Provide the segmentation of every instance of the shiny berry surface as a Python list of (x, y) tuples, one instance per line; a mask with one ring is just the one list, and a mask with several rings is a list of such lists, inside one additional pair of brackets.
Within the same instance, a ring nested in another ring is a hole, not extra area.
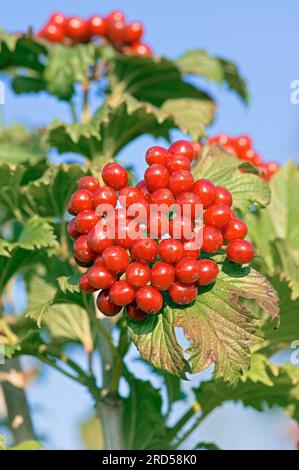
[(163, 303), (163, 298), (160, 292), (156, 289), (150, 286), (145, 286), (137, 290), (136, 295), (136, 302), (138, 307), (143, 311), (149, 314), (153, 314), (157, 313), (161, 310)]
[(87, 274), (88, 282), (96, 289), (105, 289), (109, 288), (115, 283), (116, 279), (115, 275), (106, 269), (106, 267), (101, 263), (97, 263), (97, 264), (91, 267)]
[(224, 204), (214, 204), (211, 206), (205, 211), (204, 216), (204, 221), (207, 225), (212, 226), (218, 229), (222, 229), (224, 227), (230, 222), (231, 218), (231, 212), (230, 207)]
[(77, 181), (77, 183), (78, 189), (82, 189), (87, 190), (93, 193), (100, 187), (99, 181), (94, 177), (92, 176), (85, 176), (81, 178)]
[(135, 291), (131, 285), (125, 280), (119, 280), (113, 284), (110, 290), (109, 296), (111, 301), (112, 302), (117, 305), (121, 306), (125, 306), (133, 302), (133, 301), (135, 297)]
[(184, 284), (192, 284), (198, 281), (199, 277), (199, 268), (198, 261), (194, 259), (186, 258), (184, 258), (178, 262), (175, 267), (175, 271), (176, 277), (177, 280)]
[(159, 189), (166, 188), (168, 184), (169, 180), (169, 173), (165, 166), (160, 164), (154, 164), (152, 165), (146, 169), (144, 176), (147, 187), (149, 191), (149, 192), (153, 192)]
[(128, 182), (128, 174), (127, 170), (120, 165), (116, 163), (107, 163), (109, 164), (105, 165), (102, 171), (102, 176), (103, 180), (107, 186), (109, 186), (115, 190), (116, 191), (118, 191), (127, 186)]
[(254, 249), (251, 243), (245, 240), (237, 239), (230, 241), (227, 247), (227, 258), (231, 261), (238, 264), (246, 264), (251, 262), (254, 257)]
[(93, 197), (93, 193), (87, 190), (81, 190), (76, 191), (73, 195), (72, 195), (70, 204), (72, 209), (76, 214), (83, 211), (88, 210), (93, 210), (94, 206)]
[(151, 276), (151, 270), (146, 264), (138, 262), (133, 262), (131, 263), (130, 263), (126, 270), (126, 278), (130, 285), (134, 287), (134, 288), (138, 288), (142, 287), (147, 284), (150, 280)]
[(193, 192), (198, 195), (205, 209), (214, 204), (216, 196), (216, 189), (213, 183), (212, 184), (209, 180), (203, 179), (201, 179), (196, 181), (192, 189)]
[(126, 313), (128, 318), (133, 321), (138, 323), (142, 322), (147, 318), (148, 314), (139, 308), (135, 302), (133, 302), (126, 307)]
[(215, 228), (210, 226), (204, 226), (202, 236), (202, 250), (207, 253), (211, 254), (215, 253), (220, 250), (223, 244), (223, 237), (221, 232)]
[(201, 286), (205, 286), (210, 284), (215, 281), (219, 271), (218, 266), (213, 260), (207, 259), (203, 259), (198, 261), (199, 270), (199, 274), (198, 285)]
[(86, 235), (82, 235), (78, 238), (77, 238), (74, 244), (74, 255), (76, 259), (84, 263), (88, 263), (92, 261), (96, 256), (95, 252), (91, 249), (88, 243), (87, 237)]
[(197, 286), (193, 284), (189, 285), (183, 284), (182, 283), (177, 281), (173, 285), (169, 291), (169, 295), (172, 301), (177, 304), (180, 305), (187, 305), (191, 303), (196, 299), (198, 291)]
[(151, 147), (147, 150), (145, 158), (148, 165), (159, 164), (165, 166), (166, 166), (169, 158), (169, 154), (167, 149), (163, 147), (158, 146), (154, 146), (152, 147)]
[(125, 272), (129, 264), (130, 260), (128, 253), (125, 249), (119, 246), (112, 246), (105, 249), (102, 254), (103, 261), (105, 265), (108, 270), (114, 273), (121, 273)]
[(174, 142), (169, 148), (169, 154), (177, 156), (177, 155), (184, 156), (188, 158), (190, 162), (194, 159), (194, 149), (192, 143), (188, 141), (182, 140), (181, 140)]
[(236, 239), (243, 239), (246, 237), (247, 233), (247, 226), (245, 222), (240, 219), (236, 218), (232, 218), (228, 225), (224, 228), (223, 232), (223, 236), (225, 241), (230, 241)]
[(159, 245), (159, 255), (162, 260), (168, 263), (174, 264), (178, 262), (184, 255), (184, 247), (183, 243), (179, 240), (173, 239), (169, 238), (171, 239), (166, 239), (161, 241)]
[(158, 245), (156, 241), (149, 238), (145, 238), (147, 239), (141, 239), (136, 241), (131, 250), (131, 253), (132, 257), (136, 260), (147, 264), (155, 261), (157, 257), (158, 253)]
[(175, 269), (173, 265), (162, 261), (158, 261), (152, 266), (151, 271), (151, 285), (159, 291), (164, 291), (169, 289), (173, 284), (175, 280)]
[(192, 190), (194, 183), (194, 179), (191, 172), (190, 171), (182, 170), (177, 170), (170, 175), (168, 187), (174, 193), (172, 194), (178, 195), (182, 193), (192, 191)]
[(101, 217), (94, 211), (90, 210), (86, 210), (79, 213), (74, 220), (75, 222), (75, 226), (76, 230), (80, 233), (88, 233), (101, 219)]
[(101, 313), (103, 313), (105, 316), (112, 317), (114, 316), (121, 311), (122, 307), (115, 304), (111, 301), (109, 296), (110, 290), (108, 289), (104, 289), (98, 294), (96, 302), (97, 303), (97, 307)]

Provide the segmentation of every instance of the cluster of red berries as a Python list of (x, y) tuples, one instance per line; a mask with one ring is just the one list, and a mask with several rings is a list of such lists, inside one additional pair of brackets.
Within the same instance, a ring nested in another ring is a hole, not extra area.
[(126, 23), (124, 12), (118, 11), (113, 11), (105, 17), (98, 15), (91, 16), (89, 19), (84, 19), (77, 16), (66, 17), (61, 13), (57, 12), (52, 14), (45, 25), (38, 33), (38, 37), (57, 43), (71, 44), (86, 43), (99, 38), (110, 43), (119, 51), (128, 55), (135, 54), (145, 56), (152, 56), (152, 49), (146, 44), (142, 42), (143, 30), (143, 25), (139, 22)]
[[(98, 290), (97, 305), (100, 311), (107, 316), (114, 316), (124, 307), (129, 318), (135, 321), (143, 321), (147, 315), (157, 313), (161, 310), (164, 300), (162, 292), (178, 305), (187, 305), (194, 301), (198, 293), (198, 286), (207, 286), (216, 280), (219, 266), (208, 256), (224, 249), (229, 260), (237, 264), (249, 263), (255, 254), (252, 245), (244, 239), (247, 233), (247, 226), (241, 219), (237, 218), (232, 209), (232, 196), (226, 188), (217, 186), (205, 179), (194, 180), (191, 170), (191, 163), (196, 157), (193, 145), (187, 141), (176, 141), (168, 149), (157, 146), (149, 148), (146, 153), (147, 168), (144, 174), (144, 179), (135, 186), (128, 186), (128, 171), (117, 163), (108, 163), (102, 170), (103, 185), (93, 176), (82, 177), (77, 183), (78, 189), (72, 196), (68, 206), (68, 212), (75, 216), (68, 224), (68, 233), (74, 240), (74, 256), (79, 266), (91, 268), (81, 277), (80, 286), (83, 292), (92, 292)], [(197, 220), (201, 220), (201, 230), (196, 232)]]
[(226, 134), (220, 134), (209, 138), (207, 141), (208, 144), (216, 143), (221, 146), (227, 151), (236, 155), (239, 159), (250, 163), (257, 168), (260, 176), (268, 180), (276, 173), (280, 170), (280, 164), (274, 161), (266, 162), (262, 159), (261, 155), (254, 150), (252, 140), (249, 136), (245, 135), (241, 135), (236, 137), (232, 137)]

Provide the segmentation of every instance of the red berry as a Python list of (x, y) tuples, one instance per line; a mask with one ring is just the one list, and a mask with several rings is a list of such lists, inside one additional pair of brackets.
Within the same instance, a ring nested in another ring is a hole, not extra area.
[(53, 23), (49, 23), (38, 33), (38, 37), (45, 39), (52, 42), (58, 43), (62, 43), (65, 37), (65, 33), (63, 28)]
[(136, 295), (136, 302), (138, 307), (145, 312), (149, 314), (154, 314), (160, 311), (163, 305), (163, 298), (160, 292), (154, 288), (150, 286), (144, 286), (137, 290)]
[(176, 201), (179, 205), (181, 209), (181, 214), (182, 214), (186, 217), (190, 217), (193, 219), (198, 219), (200, 216), (202, 212), (202, 205), (201, 200), (198, 195), (192, 192), (185, 192), (180, 194), (179, 194)]
[(81, 18), (77, 16), (69, 17), (66, 21), (66, 31), (68, 36), (72, 39), (79, 42), (88, 40), (89, 32), (88, 22), (84, 19)]
[(228, 146), (232, 147), (234, 142), (234, 140), (228, 136), (229, 135), (223, 133), (223, 134), (216, 135), (212, 137), (210, 137), (207, 141), (208, 144), (211, 144), (216, 143), (224, 147)]
[(148, 315), (147, 313), (138, 308), (136, 303), (134, 302), (133, 302), (126, 307), (126, 313), (129, 319), (136, 322), (143, 322), (146, 318)]
[(232, 198), (231, 194), (225, 187), (217, 186), (216, 189), (216, 193), (215, 204), (224, 204), (228, 206), (231, 206), (233, 201)]
[(175, 268), (170, 264), (162, 261), (158, 261), (152, 266), (151, 273), (151, 285), (159, 291), (164, 291), (169, 289), (173, 284), (175, 280)]
[(127, 267), (126, 272), (126, 278), (130, 285), (131, 285), (135, 288), (139, 288), (142, 287), (148, 283), (150, 279), (151, 274), (151, 270), (150, 269), (146, 264), (138, 262), (133, 262)]
[(223, 242), (223, 237), (220, 231), (213, 227), (208, 226), (204, 226), (203, 228), (202, 241), (202, 250), (207, 253), (211, 254), (216, 252), (220, 250), (222, 246)]
[(176, 215), (174, 218), (169, 221), (169, 233), (171, 237), (179, 240), (186, 241), (192, 239), (194, 236), (194, 225), (192, 221), (189, 217), (179, 216), (181, 215)]
[(76, 213), (71, 206), (71, 201), (69, 201), (66, 208), (67, 212), (71, 215), (75, 216), (76, 214)]
[(125, 21), (125, 16), (123, 12), (117, 10), (113, 10), (107, 15), (106, 20), (107, 23), (119, 21)]
[(128, 207), (127, 213), (128, 217), (133, 218), (137, 221), (141, 223), (147, 224), (149, 218), (150, 212), (150, 205), (148, 201), (144, 199), (141, 200), (132, 204)]
[(66, 20), (65, 16), (61, 13), (59, 12), (55, 12), (50, 16), (49, 21), (50, 24), (54, 24), (62, 28), (64, 28), (66, 24)]
[(158, 253), (158, 245), (156, 241), (149, 238), (145, 238), (136, 241), (131, 250), (131, 254), (134, 259), (136, 260), (147, 264), (155, 261)]
[(266, 166), (267, 170), (270, 175), (271, 176), (278, 172), (280, 168), (280, 164), (279, 163), (274, 161), (271, 161), (266, 164)]
[(97, 263), (97, 264), (91, 267), (87, 274), (88, 280), (89, 283), (96, 289), (107, 289), (111, 287), (116, 280), (116, 279), (115, 275), (108, 270), (106, 268), (102, 263)]
[(74, 220), (75, 222), (75, 226), (78, 232), (83, 233), (88, 233), (101, 219), (101, 218), (95, 211), (91, 210), (87, 210), (79, 213)]
[(168, 150), (169, 150), (170, 155), (177, 155), (184, 156), (188, 158), (190, 162), (194, 159), (194, 149), (192, 143), (188, 141), (184, 140), (181, 140), (177, 141), (172, 144), (171, 145)]
[(159, 245), (159, 255), (162, 260), (168, 263), (172, 263), (173, 264), (177, 263), (184, 255), (184, 247), (181, 241), (170, 238), (171, 239), (166, 239), (161, 241)]
[(116, 163), (109, 163), (104, 166), (104, 167), (102, 171), (102, 177), (106, 185), (111, 187), (112, 188), (116, 191), (118, 191), (127, 186), (128, 182), (128, 174), (127, 170), (120, 165)]
[(84, 262), (79, 260), (74, 256), (75, 261), (77, 265), (83, 268), (88, 268), (92, 266), (93, 264), (93, 260), (87, 261), (89, 262)]
[(229, 224), (224, 228), (223, 232), (223, 236), (225, 241), (230, 241), (234, 239), (243, 239), (246, 237), (247, 233), (247, 226), (245, 222), (240, 219), (236, 218), (232, 218)]
[(169, 232), (169, 222), (168, 218), (166, 214), (160, 211), (156, 212), (152, 211), (147, 224), (147, 232), (150, 237), (150, 238), (155, 239), (161, 238), (161, 237)]
[(135, 54), (141, 56), (151, 56), (153, 55), (153, 51), (152, 50), (147, 44), (141, 42), (132, 43), (129, 49), (130, 53)]
[(154, 164), (147, 168), (145, 172), (144, 177), (147, 187), (150, 192), (153, 192), (159, 189), (167, 187), (169, 179), (169, 175), (168, 171), (165, 167), (165, 166), (158, 164)]
[(114, 244), (114, 240), (112, 238), (109, 233), (109, 230), (105, 231), (104, 227), (98, 226), (94, 226), (89, 232), (87, 238), (88, 239), (88, 243), (92, 250), (98, 253), (102, 253), (106, 248), (110, 247)]
[(176, 195), (186, 192), (192, 191), (192, 190), (194, 183), (194, 179), (191, 172), (190, 171), (182, 170), (177, 170), (170, 175), (169, 182), (168, 186), (171, 191)]
[(125, 272), (128, 266), (130, 261), (130, 257), (125, 249), (119, 246), (112, 246), (105, 249), (102, 254), (102, 257), (105, 265), (108, 270), (115, 273), (121, 273)]
[(117, 196), (116, 192), (112, 188), (108, 186), (104, 186), (96, 190), (94, 194), (94, 206), (97, 210), (102, 216), (106, 215), (113, 211), (117, 203)]
[(129, 304), (132, 303), (135, 297), (135, 292), (133, 288), (127, 281), (123, 280), (119, 280), (113, 284), (110, 290), (109, 296), (111, 301), (115, 304), (120, 306), (124, 306)]
[(77, 182), (78, 189), (81, 189), (88, 190), (93, 193), (100, 187), (99, 181), (94, 177), (92, 176), (83, 176), (85, 177), (81, 177)]
[(80, 279), (79, 286), (81, 291), (84, 292), (93, 292), (95, 290), (90, 284), (88, 280), (87, 274), (83, 274), (81, 278)]
[(235, 146), (237, 149), (237, 151), (241, 151), (244, 152), (251, 149), (253, 144), (251, 139), (249, 136), (245, 135), (241, 135), (235, 139)]
[(105, 19), (98, 15), (97, 15), (90, 17), (88, 21), (89, 31), (91, 36), (106, 36), (107, 26)]
[(197, 142), (198, 141), (194, 141), (192, 142), (194, 153), (194, 160), (198, 160), (199, 157), (202, 149), (202, 147), (201, 143)]
[(168, 151), (166, 148), (158, 146), (154, 146), (152, 147), (151, 147), (147, 150), (145, 158), (148, 165), (159, 164), (165, 166), (166, 166), (168, 161), (169, 155)]
[(93, 210), (94, 207), (93, 202), (93, 193), (87, 190), (77, 190), (72, 196), (71, 199), (71, 207), (72, 209), (76, 214), (86, 210)]
[(120, 43), (124, 42), (125, 28), (125, 23), (122, 19), (117, 21), (111, 21), (107, 23), (107, 27), (106, 34), (110, 41), (114, 43)]
[(76, 230), (75, 223), (75, 219), (74, 219), (70, 221), (67, 227), (67, 231), (69, 235), (72, 239), (77, 239), (80, 235), (80, 233)]
[(192, 284), (198, 281), (199, 277), (199, 268), (198, 261), (194, 259), (187, 258), (183, 258), (176, 264), (175, 268), (176, 278), (181, 282), (184, 284)]
[(184, 258), (187, 258), (198, 259), (200, 255), (199, 243), (194, 237), (192, 240), (188, 240), (188, 241), (184, 243)]
[(216, 189), (213, 183), (206, 179), (201, 179), (197, 181), (196, 181), (193, 187), (192, 191), (199, 196), (204, 208), (206, 209), (207, 208), (215, 202), (216, 194)]
[(236, 239), (231, 241), (230, 241), (227, 247), (227, 257), (229, 260), (238, 264), (246, 264), (252, 261), (252, 260), (254, 256), (254, 249), (251, 243), (245, 240)]
[(197, 286), (192, 284), (188, 285), (183, 284), (179, 282), (175, 282), (169, 291), (169, 295), (172, 301), (179, 305), (186, 305), (191, 303), (196, 299), (198, 291)]
[(222, 229), (224, 227), (230, 222), (231, 218), (231, 210), (229, 206), (222, 204), (214, 204), (211, 206), (205, 211), (204, 216), (204, 222), (208, 225), (212, 226), (218, 229)]
[(144, 198), (149, 202), (151, 199), (151, 195), (148, 190), (148, 189), (144, 180), (141, 180), (136, 186), (136, 188), (140, 189), (142, 193)]
[(118, 245), (126, 249), (130, 249), (136, 241), (145, 235), (144, 231), (136, 220), (127, 219), (127, 223), (123, 226), (118, 226), (115, 238), (117, 245)]
[(91, 249), (88, 243), (86, 235), (82, 235), (78, 238), (77, 238), (74, 244), (74, 255), (76, 259), (83, 263), (90, 263), (96, 257), (96, 253)]
[(133, 22), (129, 24), (128, 23), (125, 27), (124, 34), (124, 41), (127, 43), (132, 43), (136, 42), (140, 40), (143, 34), (143, 28), (141, 23), (139, 22)]
[(166, 188), (162, 188), (155, 191), (151, 194), (151, 203), (156, 205), (159, 206), (157, 209), (163, 212), (168, 213), (170, 210), (171, 206), (175, 203), (175, 199), (173, 194), (170, 190)]
[(128, 207), (132, 204), (136, 203), (141, 200), (143, 199), (143, 194), (142, 192), (139, 188), (135, 187), (127, 186), (123, 188), (122, 188), (118, 196), (120, 202), (123, 207)]
[(216, 278), (218, 274), (218, 266), (213, 260), (207, 259), (203, 259), (198, 261), (199, 267), (199, 276), (198, 285), (203, 286), (209, 285), (210, 284), (215, 281)]
[(104, 289), (98, 294), (97, 299), (97, 306), (100, 312), (104, 314), (105, 316), (112, 317), (114, 316), (121, 311), (122, 307), (114, 304), (110, 299), (109, 296), (109, 289)]
[(176, 156), (171, 156), (168, 160), (167, 164), (167, 168), (170, 174), (174, 173), (176, 171), (181, 170), (190, 171), (191, 167), (190, 161), (187, 157), (180, 155), (174, 155)]

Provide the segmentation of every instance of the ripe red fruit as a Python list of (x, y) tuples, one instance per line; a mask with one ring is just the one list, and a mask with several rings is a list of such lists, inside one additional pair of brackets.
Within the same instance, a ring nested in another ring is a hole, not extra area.
[(205, 286), (211, 284), (216, 278), (218, 274), (218, 266), (213, 260), (207, 259), (203, 259), (198, 261), (199, 267), (199, 276), (198, 285), (203, 286)]
[(192, 144), (194, 152), (194, 160), (198, 160), (199, 157), (202, 149), (202, 144), (196, 141), (193, 141)]
[(122, 188), (118, 195), (119, 201), (123, 207), (127, 207), (127, 208), (132, 204), (136, 203), (141, 200), (143, 199), (143, 194), (142, 192), (139, 188), (135, 187), (127, 186), (123, 188)]
[(167, 164), (167, 168), (170, 174), (174, 173), (176, 171), (181, 170), (190, 171), (191, 167), (190, 161), (187, 157), (180, 155), (174, 155), (176, 156), (171, 156), (168, 160)]
[(136, 186), (136, 188), (140, 189), (142, 193), (144, 198), (149, 202), (151, 199), (151, 195), (148, 190), (148, 189), (144, 180), (141, 180)]
[(126, 307), (126, 313), (129, 319), (136, 322), (143, 322), (148, 315), (147, 313), (138, 308), (136, 303), (134, 302), (133, 302)]
[(79, 42), (81, 41), (85, 41), (87, 40), (89, 35), (89, 31), (88, 22), (84, 19), (81, 18), (77, 16), (72, 16), (74, 17), (67, 18), (65, 28), (68, 36), (72, 39)]
[(124, 35), (124, 41), (129, 44), (132, 43), (136, 42), (140, 40), (143, 34), (143, 28), (141, 23), (136, 21), (128, 24), (125, 26)]
[(105, 265), (108, 270), (115, 273), (121, 273), (125, 272), (128, 266), (130, 261), (130, 257), (125, 249), (119, 246), (112, 246), (105, 249), (102, 254), (102, 257)]
[(93, 202), (93, 193), (87, 190), (82, 190), (77, 191), (72, 195), (70, 204), (72, 209), (76, 214), (85, 210), (93, 210), (94, 207)]
[(75, 221), (74, 219), (70, 221), (67, 227), (67, 231), (69, 235), (72, 239), (77, 239), (80, 235), (80, 234), (76, 229), (75, 225)]
[(229, 260), (238, 264), (246, 264), (252, 261), (252, 260), (254, 256), (254, 249), (251, 243), (245, 240), (236, 239), (231, 241), (230, 241), (227, 247), (227, 257)]
[(149, 234), (150, 238), (155, 239), (160, 238), (164, 235), (168, 233), (169, 229), (169, 221), (167, 215), (163, 212), (157, 211), (159, 212), (151, 212), (151, 216), (149, 218), (147, 222), (147, 233)]
[(198, 219), (202, 212), (202, 205), (201, 200), (198, 195), (192, 192), (185, 192), (180, 194), (179, 194), (176, 200), (177, 204), (179, 204), (179, 205), (181, 209), (181, 214), (182, 214), (187, 217), (191, 217), (193, 219)]
[(115, 275), (108, 270), (106, 268), (103, 263), (97, 263), (97, 264), (91, 267), (87, 274), (88, 280), (89, 283), (96, 289), (107, 289), (111, 287), (116, 280), (116, 279)]
[(126, 249), (130, 249), (135, 243), (139, 239), (145, 235), (144, 231), (137, 221), (129, 219), (127, 219), (126, 225), (117, 227), (116, 237), (115, 235), (116, 244)]
[(146, 264), (138, 262), (133, 262), (127, 267), (126, 272), (126, 278), (130, 285), (131, 285), (135, 288), (139, 288), (142, 287), (148, 283), (150, 279), (151, 274), (151, 270), (150, 269)]
[(132, 257), (136, 260), (147, 264), (155, 261), (158, 253), (158, 245), (156, 241), (149, 238), (145, 238), (143, 239), (137, 240), (133, 246), (132, 245), (131, 253)]
[(107, 23), (107, 25), (106, 34), (110, 41), (114, 43), (120, 43), (124, 42), (125, 27), (125, 23), (122, 19), (117, 21), (111, 21)]
[(48, 23), (57, 25), (63, 29), (64, 28), (66, 23), (66, 19), (64, 15), (63, 14), (59, 12), (55, 12), (50, 16), (49, 21)]
[(197, 243), (194, 237), (193, 239), (188, 241), (184, 243), (183, 248), (184, 246), (184, 258), (187, 258), (198, 259), (200, 255), (200, 250), (198, 246), (198, 241)]
[(224, 227), (230, 222), (231, 218), (231, 210), (229, 206), (222, 204), (214, 204), (211, 206), (205, 211), (204, 216), (204, 222), (208, 225), (212, 226), (218, 229), (222, 229)]
[(177, 155), (184, 156), (188, 158), (190, 162), (194, 159), (194, 149), (192, 143), (188, 141), (184, 140), (179, 140), (170, 145), (169, 150), (170, 155)]
[(127, 281), (123, 280), (119, 280), (113, 284), (110, 290), (109, 296), (111, 301), (115, 304), (120, 306), (124, 306), (129, 304), (132, 303), (135, 297), (135, 292), (133, 288)]
[(159, 206), (159, 210), (163, 212), (168, 213), (171, 207), (175, 202), (175, 199), (173, 194), (170, 190), (166, 188), (162, 188), (155, 191), (151, 194), (151, 203)]
[(166, 166), (169, 158), (169, 154), (167, 149), (163, 147), (159, 146), (151, 146), (147, 151), (145, 157), (146, 161), (148, 165), (159, 164), (165, 166)]
[(96, 15), (89, 18), (88, 23), (89, 31), (91, 36), (102, 36), (102, 37), (106, 35), (107, 27), (107, 25), (105, 19), (98, 15)]
[(230, 207), (231, 206), (233, 201), (232, 198), (231, 194), (225, 187), (217, 186), (216, 189), (216, 193), (215, 204), (224, 204)]
[(197, 286), (193, 284), (187, 285), (183, 284), (180, 282), (175, 282), (169, 291), (169, 295), (172, 301), (179, 305), (186, 305), (191, 303), (196, 299), (198, 291)]
[(150, 212), (150, 205), (148, 201), (144, 199), (141, 200), (136, 202), (128, 207), (127, 212), (128, 217), (133, 218), (139, 222), (142, 223), (147, 224), (149, 218)]
[(202, 237), (203, 235), (202, 246), (202, 250), (207, 253), (211, 254), (216, 252), (220, 250), (222, 246), (223, 242), (223, 237), (220, 231), (213, 227), (208, 226), (204, 226), (203, 228), (203, 232)]
[(82, 189), (87, 190), (93, 193), (100, 187), (99, 181), (94, 177), (92, 176), (83, 176), (85, 177), (81, 177), (77, 182), (78, 189)]
[(88, 239), (88, 243), (92, 250), (98, 253), (102, 253), (106, 248), (110, 247), (114, 244), (114, 240), (109, 236), (109, 230), (105, 231), (103, 227), (93, 227), (89, 232), (87, 238)]
[(187, 258), (183, 258), (176, 264), (175, 269), (176, 277), (181, 283), (186, 284), (192, 284), (198, 281), (199, 277), (199, 268), (198, 261), (194, 259)]
[(194, 235), (194, 225), (192, 221), (189, 217), (179, 216), (181, 215), (176, 215), (174, 218), (169, 221), (169, 233), (171, 237), (179, 240), (186, 241), (192, 239)]
[(75, 216), (76, 214), (76, 213), (71, 206), (71, 201), (69, 201), (67, 205), (66, 210), (69, 214)]
[(57, 43), (61, 43), (64, 40), (65, 36), (65, 32), (63, 28), (53, 23), (48, 23), (38, 34), (39, 37), (46, 40)]
[(114, 304), (110, 299), (109, 296), (109, 289), (104, 289), (98, 294), (97, 299), (97, 306), (100, 312), (104, 314), (105, 316), (112, 317), (114, 316), (121, 311), (122, 307)]
[(117, 203), (117, 196), (116, 192), (112, 188), (108, 186), (104, 186), (96, 190), (94, 194), (94, 206), (101, 215), (106, 215), (113, 211)]
[(240, 219), (236, 218), (232, 218), (229, 224), (224, 228), (223, 232), (223, 236), (225, 241), (230, 241), (234, 239), (243, 239), (246, 237), (247, 233), (247, 226), (245, 222)]
[(191, 172), (190, 171), (182, 170), (177, 170), (170, 175), (168, 186), (171, 191), (176, 195), (186, 192), (192, 191), (192, 190), (194, 183), (194, 179)]
[(164, 291), (169, 289), (173, 284), (175, 280), (175, 270), (174, 266), (168, 263), (162, 261), (158, 261), (152, 266), (151, 273), (151, 285), (155, 288), (160, 291)]
[(77, 231), (81, 233), (88, 233), (101, 219), (101, 218), (95, 211), (91, 210), (87, 210), (79, 213), (74, 220), (75, 222), (75, 226)]
[(213, 183), (206, 179), (201, 179), (197, 181), (196, 181), (193, 187), (192, 191), (199, 196), (200, 199), (205, 209), (207, 208), (215, 202), (216, 194), (216, 189)]
[(152, 50), (147, 44), (141, 42), (132, 43), (129, 49), (130, 53), (135, 54), (141, 56), (151, 56), (153, 55), (153, 51)]
[(120, 165), (116, 163), (109, 163), (104, 166), (104, 167), (102, 171), (102, 177), (106, 185), (111, 187), (116, 191), (118, 191), (127, 186), (128, 182), (128, 174), (127, 170)]
[(181, 241), (170, 238), (171, 239), (166, 239), (161, 241), (159, 245), (159, 256), (163, 261), (174, 264), (176, 263), (183, 257), (184, 253), (184, 247)]
[(149, 314), (154, 314), (160, 311), (163, 305), (163, 298), (160, 292), (154, 288), (150, 286), (144, 286), (137, 290), (136, 295), (136, 302), (138, 307), (145, 312)]
[(90, 263), (96, 257), (96, 253), (91, 249), (88, 243), (86, 235), (82, 235), (78, 238), (77, 238), (74, 244), (74, 255), (76, 259), (83, 263)]
[(107, 23), (119, 21), (125, 21), (125, 16), (123, 12), (117, 10), (113, 10), (107, 15), (106, 20)]
[(235, 146), (238, 151), (246, 152), (246, 151), (251, 149), (253, 145), (252, 140), (249, 136), (245, 135), (241, 135), (235, 139)]
[(88, 280), (87, 274), (83, 274), (81, 278), (80, 279), (79, 286), (81, 291), (84, 292), (93, 292), (95, 290), (90, 284)]
[(152, 165), (146, 169), (144, 176), (145, 181), (149, 192), (153, 192), (159, 189), (167, 187), (169, 179), (169, 173), (167, 169), (163, 165), (159, 164), (154, 164)]
[(267, 171), (269, 174), (269, 176), (271, 176), (278, 172), (280, 168), (280, 164), (279, 163), (274, 161), (271, 161), (266, 164)]

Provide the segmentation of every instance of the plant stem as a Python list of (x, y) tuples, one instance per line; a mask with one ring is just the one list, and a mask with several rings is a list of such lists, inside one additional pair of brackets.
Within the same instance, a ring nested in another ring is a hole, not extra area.
[(83, 95), (83, 102), (82, 117), (82, 121), (83, 123), (87, 123), (90, 121), (90, 117), (89, 100), (89, 90), (90, 86), (89, 83), (84, 83), (83, 85), (82, 83)]
[[(24, 389), (16, 387), (9, 382), (3, 382), (2, 387), (7, 409), (8, 419), (15, 445), (25, 440), (36, 440), (36, 437), (29, 409), (27, 398)], [(14, 358), (7, 360), (5, 364), (0, 366), (0, 370), (4, 372), (8, 372), (13, 369), (17, 370), (18, 372), (22, 371), (18, 356)]]
[(77, 123), (78, 122), (78, 118), (74, 102), (72, 100), (69, 104), (71, 115), (73, 122), (73, 123)]

